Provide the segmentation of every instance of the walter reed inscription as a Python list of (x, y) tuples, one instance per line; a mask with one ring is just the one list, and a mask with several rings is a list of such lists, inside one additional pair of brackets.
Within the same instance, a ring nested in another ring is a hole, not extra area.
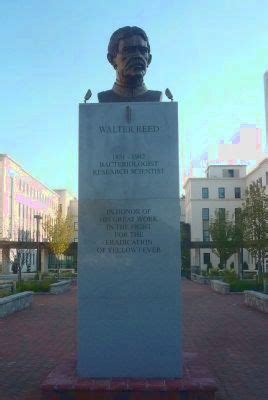
[(159, 126), (155, 125), (114, 125), (112, 126), (108, 125), (102, 126), (99, 126), (99, 133), (102, 134), (107, 134), (136, 133), (140, 133), (144, 134), (145, 133), (149, 133), (158, 134), (160, 130)]
[(158, 222), (158, 217), (152, 213), (151, 208), (108, 208), (103, 216), (100, 217), (99, 221), (103, 226), (105, 233), (101, 246), (97, 247), (97, 253), (118, 254), (132, 254), (137, 253), (148, 254), (146, 255), (161, 253), (161, 248), (151, 238), (153, 229)]

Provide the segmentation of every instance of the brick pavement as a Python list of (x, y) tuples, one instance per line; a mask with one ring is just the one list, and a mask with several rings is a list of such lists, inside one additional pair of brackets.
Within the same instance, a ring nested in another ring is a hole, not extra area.
[[(198, 352), (202, 359), (218, 382), (220, 388), (217, 400), (268, 400), (268, 381), (267, 377), (268, 363), (268, 316), (243, 305), (243, 296), (238, 294), (226, 296), (214, 293), (207, 287), (183, 280), (183, 343), (184, 351)], [(70, 356), (75, 350), (76, 289), (72, 288), (71, 292), (56, 296), (48, 295), (35, 295), (32, 309), (24, 310), (0, 320), (0, 400), (26, 400), (41, 399), (40, 384), (62, 358)]]
[(183, 346), (185, 351), (197, 351), (212, 374), (217, 380), (219, 385), (218, 400), (268, 400), (268, 320), (267, 315), (247, 307), (243, 303), (243, 294), (224, 295), (213, 292), (209, 287), (187, 281), (183, 281), (183, 335), (184, 341)]

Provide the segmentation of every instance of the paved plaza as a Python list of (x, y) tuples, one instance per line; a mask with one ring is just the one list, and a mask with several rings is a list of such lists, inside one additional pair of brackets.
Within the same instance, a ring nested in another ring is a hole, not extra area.
[[(219, 386), (217, 400), (264, 400), (268, 398), (268, 319), (266, 315), (246, 307), (243, 303), (243, 294), (232, 294), (225, 296), (212, 292), (209, 288), (183, 279), (183, 343), (184, 351), (199, 353), (200, 357), (216, 379)], [(75, 352), (76, 298), (76, 289), (74, 286), (70, 292), (58, 296), (50, 295), (35, 295), (32, 308), (17, 313), (0, 320), (0, 400), (29, 400), (42, 398), (39, 386), (49, 373), (63, 358), (67, 358)]]

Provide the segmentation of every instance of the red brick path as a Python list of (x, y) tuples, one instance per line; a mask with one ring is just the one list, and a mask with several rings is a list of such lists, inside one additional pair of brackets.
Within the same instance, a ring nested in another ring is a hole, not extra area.
[[(266, 315), (254, 310), (250, 309), (243, 305), (242, 295), (236, 294), (225, 296), (213, 292), (207, 287), (183, 280), (184, 338), (184, 351), (198, 352), (203, 360), (218, 382), (220, 391), (216, 399), (223, 400), (268, 400), (268, 319)], [(74, 287), (71, 292), (57, 296), (47, 295), (36, 295), (31, 309), (25, 310), (0, 320), (0, 400), (26, 400), (41, 399), (40, 384), (63, 357), (69, 356), (75, 352), (75, 331), (76, 291)]]
[(183, 346), (185, 351), (197, 351), (210, 371), (212, 376), (217, 379), (219, 388), (217, 399), (222, 400), (268, 400), (268, 321), (267, 315), (247, 307), (243, 303), (243, 294), (237, 294), (223, 295), (213, 292), (209, 287), (183, 280), (183, 335), (184, 341)]

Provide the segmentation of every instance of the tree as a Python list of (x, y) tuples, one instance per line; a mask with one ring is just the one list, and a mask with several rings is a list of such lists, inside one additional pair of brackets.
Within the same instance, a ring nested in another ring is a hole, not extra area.
[(219, 210), (215, 210), (215, 215), (211, 222), (210, 221), (209, 230), (213, 244), (213, 248), (212, 249), (213, 253), (217, 255), (220, 259), (220, 265), (226, 268), (226, 263), (229, 258), (233, 254), (237, 251), (237, 238), (236, 234), (235, 225), (232, 221), (228, 219), (228, 212), (224, 216)]
[[(62, 215), (62, 211), (58, 210), (57, 215), (55, 221), (49, 220), (43, 224), (43, 227), (47, 237), (48, 241), (48, 245), (50, 250), (55, 256), (57, 258), (65, 252), (68, 248), (73, 239), (74, 233), (74, 226), (73, 221), (70, 215), (67, 215), (65, 219)], [(59, 265), (57, 265), (58, 273), (59, 275)]]
[(186, 223), (182, 222), (180, 222), (181, 243), (181, 258), (182, 266), (181, 264), (182, 273), (188, 278), (190, 278), (191, 274), (190, 257), (190, 236), (191, 238), (190, 229), (190, 225)]
[(246, 189), (245, 196), (245, 201), (242, 206), (242, 218), (243, 226), (244, 246), (256, 261), (258, 267), (259, 275), (261, 274), (264, 269), (264, 261), (268, 248), (267, 234), (268, 232), (268, 197), (265, 193), (265, 188), (254, 182)]
[(243, 278), (243, 257), (244, 237), (243, 221), (242, 216), (242, 210), (239, 206), (239, 208), (235, 208), (234, 218), (235, 222), (235, 242), (237, 247), (238, 263), (238, 275), (242, 280)]

